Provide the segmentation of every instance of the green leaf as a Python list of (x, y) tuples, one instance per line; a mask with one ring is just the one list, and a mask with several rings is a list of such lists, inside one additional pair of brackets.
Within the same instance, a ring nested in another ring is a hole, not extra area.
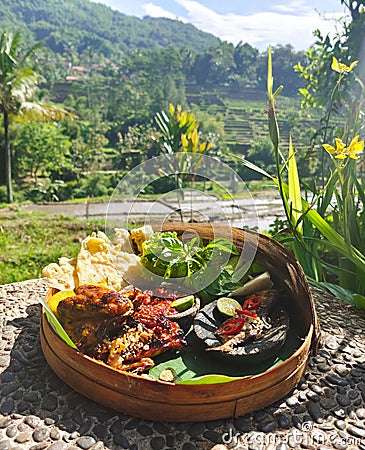
[(360, 181), (356, 176), (354, 180), (355, 182), (356, 188), (360, 199), (363, 205), (364, 203), (365, 205), (365, 192), (364, 188), (362, 184), (360, 184)]
[(178, 238), (176, 233), (166, 232), (154, 233), (151, 238), (143, 243), (143, 253), (141, 259), (142, 265), (152, 272), (167, 278), (172, 278), (189, 277), (201, 270), (206, 268), (208, 262), (214, 266), (215, 274), (217, 276), (216, 268), (221, 266), (225, 262), (229, 260), (232, 255), (238, 255), (238, 251), (232, 242), (223, 238), (218, 238), (209, 242), (206, 247), (201, 247), (202, 242), (200, 238), (193, 238), (190, 242), (184, 243)]
[(291, 203), (291, 216), (294, 222), (294, 227), (296, 227), (298, 232), (302, 235), (303, 227), (302, 223), (298, 223), (301, 216), (302, 210), (302, 202), (300, 188), (300, 184), (294, 149), (292, 143), (292, 138), (290, 135), (289, 147), (288, 170), (288, 180), (289, 200)]
[(183, 358), (180, 356), (175, 358), (165, 361), (153, 367), (149, 372), (149, 376), (157, 380), (159, 379), (160, 373), (164, 370), (171, 370), (174, 375), (174, 383), (183, 380), (190, 379), (195, 376), (195, 372), (189, 369), (185, 363)]
[(336, 187), (339, 177), (338, 172), (336, 171), (331, 174), (331, 175), (326, 185), (325, 190), (324, 196), (319, 206), (318, 211), (320, 214), (324, 214), (329, 206), (331, 201), (332, 201), (333, 195), (336, 191)]
[(317, 282), (316, 285), (319, 288), (327, 291), (336, 297), (348, 303), (353, 305), (355, 304), (354, 300), (354, 296), (352, 292), (338, 285), (332, 283), (326, 282)]
[(238, 161), (242, 163), (244, 166), (265, 176), (274, 181), (275, 181), (275, 178), (263, 169), (251, 162), (241, 157), (239, 157)]
[(75, 349), (77, 349), (76, 345), (74, 343), (68, 335), (59, 321), (43, 298), (39, 298), (39, 301), (42, 305), (45, 310), (46, 315), (47, 319), (61, 339), (62, 339), (71, 347)]
[(311, 222), (325, 238), (337, 248), (341, 254), (350, 258), (361, 270), (365, 271), (365, 256), (358, 250), (352, 246), (348, 246), (344, 239), (334, 228), (314, 210), (309, 208), (309, 206), (307, 202), (303, 200), (304, 207), (308, 209), (306, 216)]
[(225, 383), (238, 380), (241, 380), (248, 377), (234, 377), (223, 375), (215, 374), (211, 374), (209, 375), (205, 375), (187, 380), (183, 381), (179, 381), (175, 383), (177, 384), (190, 385), (197, 385), (212, 384)]
[(206, 247), (206, 249), (208, 249), (219, 250), (223, 252), (228, 253), (235, 255), (239, 254), (234, 244), (230, 241), (226, 239), (222, 238), (216, 238), (208, 243)]
[(248, 376), (231, 376), (219, 374), (209, 374), (196, 377), (195, 371), (190, 369), (189, 368), (183, 358), (180, 355), (179, 357), (165, 361), (152, 368), (149, 372), (149, 376), (157, 380), (158, 380), (162, 371), (169, 370), (174, 374), (174, 382), (177, 384), (200, 385), (208, 384), (223, 383), (243, 379)]
[[(289, 355), (283, 353), (283, 355), (278, 357), (273, 361), (269, 361), (266, 363), (262, 363), (254, 367), (248, 366), (239, 367), (239, 366), (223, 366), (220, 361), (208, 355), (206, 351), (200, 347), (192, 333), (189, 332), (187, 337), (189, 348), (183, 349), (180, 355), (172, 357), (167, 353), (158, 356), (155, 360), (156, 364), (149, 372), (149, 376), (154, 379), (158, 380), (162, 371), (167, 370), (171, 371), (174, 376), (173, 382), (177, 384), (196, 385), (223, 383), (239, 380), (265, 371), (282, 363)], [(289, 353), (291, 354), (295, 349), (290, 347)], [(158, 360), (162, 358), (162, 362)]]
[(280, 93), (283, 89), (283, 85), (280, 85), (276, 90), (273, 95), (273, 99), (274, 98), (280, 94)]
[(356, 306), (362, 309), (365, 309), (365, 296), (364, 296), (360, 294), (354, 294), (353, 297), (354, 302), (355, 306)]
[[(306, 200), (302, 199), (302, 203), (303, 217), (306, 217), (312, 224), (329, 242), (338, 253), (349, 258), (362, 272), (365, 272), (365, 257), (358, 249), (351, 245), (348, 245), (342, 236), (314, 209), (312, 207)], [(288, 193), (288, 185), (283, 182), (283, 188), (284, 192)], [(322, 240), (322, 245), (327, 245)]]

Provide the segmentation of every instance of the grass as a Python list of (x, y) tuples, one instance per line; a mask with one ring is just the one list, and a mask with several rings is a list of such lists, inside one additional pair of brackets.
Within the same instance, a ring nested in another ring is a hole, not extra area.
[(0, 285), (30, 279), (42, 277), (41, 271), (43, 267), (52, 262), (57, 262), (61, 256), (72, 257), (76, 256), (80, 248), (80, 241), (93, 231), (104, 229), (104, 221), (81, 221), (70, 217), (40, 214), (20, 211), (5, 211), (0, 209)]

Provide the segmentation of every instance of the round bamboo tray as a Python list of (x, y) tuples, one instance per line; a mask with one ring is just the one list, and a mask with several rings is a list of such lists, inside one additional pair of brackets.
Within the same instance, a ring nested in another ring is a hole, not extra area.
[[(204, 421), (241, 416), (266, 406), (282, 398), (292, 390), (298, 383), (305, 370), (309, 355), (317, 352), (320, 334), (317, 317), (311, 295), (303, 272), (297, 261), (280, 245), (267, 237), (255, 232), (232, 228), (232, 239), (238, 249), (242, 249), (243, 242), (254, 245), (258, 244), (256, 260), (265, 262), (275, 280), (285, 287), (291, 300), (300, 325), (295, 331), (299, 338), (300, 343), (290, 356), (281, 363), (259, 374), (224, 383), (197, 385), (187, 385), (153, 380), (147, 377), (120, 372), (77, 351), (66, 344), (55, 332), (48, 322), (44, 314), (42, 315), (40, 336), (42, 348), (47, 362), (60, 378), (79, 393), (109, 408), (151, 420), (161, 420), (173, 422)], [(163, 226), (165, 230), (175, 231), (180, 235), (188, 230), (196, 231), (204, 240), (212, 239), (212, 227), (208, 224), (194, 224), (170, 223)], [(229, 237), (229, 230), (222, 228), (218, 230), (219, 237)], [(215, 238), (218, 227), (214, 226)]]

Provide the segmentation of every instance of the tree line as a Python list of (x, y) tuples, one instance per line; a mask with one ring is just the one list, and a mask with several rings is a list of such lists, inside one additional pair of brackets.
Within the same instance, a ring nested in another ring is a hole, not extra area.
[[(19, 40), (21, 34), (15, 33), (15, 41), (8, 30), (2, 33), (0, 80), (1, 87), (7, 86), (0, 100), (4, 126), (0, 133), (0, 184), (13, 175), (18, 199), (30, 198), (35, 201), (86, 196), (94, 189), (94, 194), (106, 195), (113, 185), (113, 171), (127, 170), (145, 158), (151, 157), (155, 152), (151, 135), (154, 130), (156, 114), (169, 108), (169, 104), (180, 105), (184, 108), (193, 108), (201, 122), (200, 133), (212, 143), (212, 147), (218, 154), (226, 147), (220, 113), (207, 114), (205, 109), (187, 103), (187, 89), (191, 86), (206, 93), (218, 86), (264, 90), (266, 82), (266, 55), (245, 42), (235, 45), (219, 41), (218, 45), (199, 51), (186, 47), (145, 48), (133, 49), (112, 59), (92, 46), (85, 47), (81, 53), (72, 44), (61, 54), (42, 44), (29, 48)], [(296, 52), (291, 45), (273, 47), (273, 68), (277, 85), (284, 84), (284, 94), (295, 96), (300, 92), (305, 105), (319, 108), (330, 100), (329, 79), (324, 68), (328, 67), (331, 54), (347, 63), (361, 47), (358, 30), (364, 23), (363, 16), (359, 15), (351, 4), (352, 21), (344, 25), (342, 35), (333, 40), (316, 32), (316, 41), (307, 52)], [(253, 141), (249, 154), (254, 156), (268, 146)], [(263, 161), (267, 164), (273, 164), (269, 149)], [(11, 159), (14, 165), (10, 174), (7, 164)], [(5, 192), (0, 190), (0, 199), (6, 200)], [(335, 104), (336, 113), (341, 114), (340, 105)], [(26, 123), (10, 120), (15, 117)], [(346, 90), (345, 81), (340, 88)], [(32, 187), (25, 192), (24, 186)], [(95, 185), (101, 188), (96, 193)], [(358, 10), (363, 2), (358, 2)]]
[[(116, 64), (94, 53), (91, 49), (84, 54), (75, 57), (65, 70), (65, 58), (50, 57), (49, 50), (37, 44), (29, 50), (20, 41), (21, 33), (3, 32), (2, 37), (2, 78), (0, 82), (7, 87), (7, 97), (1, 101), (4, 121), (4, 135), (0, 137), (3, 141), (5, 150), (1, 154), (1, 183), (13, 178), (20, 193), (27, 184), (33, 187), (26, 193), (21, 195), (36, 201), (47, 199), (64, 199), (74, 195), (79, 196), (90, 195), (90, 190), (83, 180), (86, 173), (107, 168), (112, 170), (127, 169), (147, 155), (153, 145), (146, 137), (156, 114), (168, 108), (168, 104), (187, 106), (186, 89), (189, 84), (205, 89), (211, 89), (218, 86), (248, 86), (260, 89), (263, 82), (264, 60), (256, 49), (247, 44), (234, 45), (223, 42), (216, 48), (198, 54), (190, 50), (170, 47), (162, 50), (145, 49), (126, 55)], [(290, 68), (297, 59), (292, 47), (276, 47), (279, 72), (284, 79), (287, 73), (294, 71)], [(206, 132), (219, 134), (220, 127), (213, 116), (206, 127)], [(43, 109), (41, 114), (36, 112), (41, 105), (58, 112), (59, 123)], [(24, 120), (42, 119), (36, 123), (8, 123), (11, 115)], [(56, 104), (60, 84), (66, 87), (62, 104)], [(65, 84), (66, 78), (74, 67), (78, 68), (76, 79)], [(100, 182), (100, 195), (106, 194), (108, 189)], [(12, 192), (7, 193), (7, 201), (13, 200)], [(11, 173), (9, 167), (10, 159), (13, 163)], [(9, 132), (14, 136), (10, 142)], [(134, 154), (139, 149), (139, 158)], [(18, 98), (20, 90), (23, 97)]]

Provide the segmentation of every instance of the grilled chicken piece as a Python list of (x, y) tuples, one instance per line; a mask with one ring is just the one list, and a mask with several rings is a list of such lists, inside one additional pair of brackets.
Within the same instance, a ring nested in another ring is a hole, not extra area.
[(83, 285), (75, 289), (76, 296), (66, 298), (60, 302), (57, 308), (58, 318), (68, 334), (82, 353), (102, 361), (117, 369), (139, 373), (153, 366), (153, 361), (151, 357), (169, 349), (180, 349), (185, 343), (183, 331), (177, 323), (169, 320), (166, 316), (170, 310), (168, 300), (155, 298), (150, 292), (142, 292), (136, 289), (124, 294), (102, 287), (89, 285)]
[[(95, 350), (102, 341), (103, 329), (112, 327), (119, 328), (121, 324), (116, 325), (114, 320), (118, 317), (120, 322), (124, 323), (127, 317), (133, 313), (133, 304), (131, 300), (115, 291), (103, 287), (90, 285), (82, 285), (75, 289), (76, 296), (69, 297), (63, 300), (58, 304), (57, 311), (60, 321), (68, 334), (75, 343), (84, 353), (88, 354), (92, 353), (92, 349)], [(110, 325), (105, 327), (107, 321)], [(96, 353), (101, 351), (98, 347)]]
[[(162, 333), (154, 329), (150, 329), (140, 323), (137, 323), (128, 329), (125, 333), (113, 340), (110, 345), (110, 351), (107, 363), (114, 368), (121, 370), (128, 370), (127, 368), (131, 363), (140, 361), (143, 365), (147, 361), (153, 364), (148, 366), (152, 368), (154, 364), (151, 358), (169, 349), (181, 349), (185, 342), (183, 334), (178, 324), (170, 322), (171, 326)], [(139, 369), (138, 364), (133, 367)]]
[(81, 285), (75, 289), (76, 296), (69, 297), (59, 303), (57, 311), (61, 318), (68, 319), (80, 319), (82, 318), (89, 319), (100, 316), (115, 315), (120, 315), (131, 314), (133, 311), (133, 304), (129, 298), (115, 291), (100, 286), (86, 285)]

